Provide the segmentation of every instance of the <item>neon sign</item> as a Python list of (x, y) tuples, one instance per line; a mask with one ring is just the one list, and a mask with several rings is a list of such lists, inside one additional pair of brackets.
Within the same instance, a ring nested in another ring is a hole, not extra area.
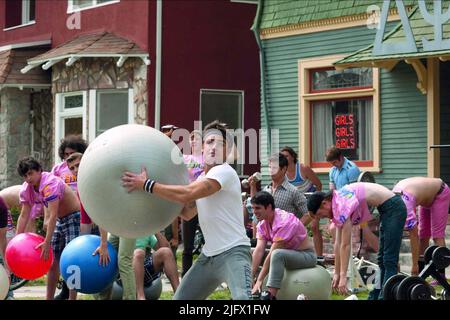
[(334, 119), (335, 133), (335, 144), (337, 148), (342, 149), (356, 149), (356, 136), (355, 123), (354, 118), (355, 120), (354, 114), (337, 114)]

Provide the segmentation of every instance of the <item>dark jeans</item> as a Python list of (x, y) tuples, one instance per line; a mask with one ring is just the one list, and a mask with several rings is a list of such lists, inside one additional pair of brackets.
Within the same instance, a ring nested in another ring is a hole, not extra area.
[(400, 248), (402, 240), (403, 229), (406, 219), (406, 207), (403, 201), (399, 195), (396, 195), (388, 200), (378, 207), (380, 215), (379, 244), (379, 248), (377, 260), (379, 268), (379, 272), (374, 290), (370, 292), (368, 299), (371, 300), (383, 300), (382, 289), (386, 281), (392, 276), (397, 274)]
[(198, 223), (198, 216), (195, 217), (188, 221), (182, 221), (182, 234), (184, 249), (182, 255), (182, 277), (185, 275), (192, 265), (193, 259), (193, 254), (195, 234)]

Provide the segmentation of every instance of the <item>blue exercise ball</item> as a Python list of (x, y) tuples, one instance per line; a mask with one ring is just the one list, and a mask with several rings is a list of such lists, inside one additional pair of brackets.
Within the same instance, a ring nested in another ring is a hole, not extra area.
[(98, 293), (106, 289), (115, 279), (118, 273), (118, 262), (117, 253), (114, 247), (108, 242), (108, 250), (111, 261), (106, 267), (99, 264), (99, 255), (92, 256), (92, 253), (99, 247), (101, 240), (99, 236), (95, 235), (84, 235), (76, 238), (69, 243), (64, 249), (60, 258), (60, 266), (61, 274), (70, 289), (74, 289), (79, 292), (89, 294)]

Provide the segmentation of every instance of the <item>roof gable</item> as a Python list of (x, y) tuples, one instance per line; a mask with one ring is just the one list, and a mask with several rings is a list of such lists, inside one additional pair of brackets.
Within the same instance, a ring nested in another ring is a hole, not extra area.
[[(408, 16), (409, 23), (411, 27), (415, 43), (417, 48), (417, 52), (400, 54), (400, 53), (384, 55), (373, 55), (372, 51), (374, 45), (372, 44), (355, 52), (348, 56), (336, 62), (335, 64), (340, 65), (355, 64), (360, 63), (361, 65), (367, 62), (397, 59), (402, 59), (410, 57), (418, 58), (423, 57), (433, 56), (450, 55), (450, 50), (424, 51), (422, 39), (433, 40), (435, 36), (434, 31), (434, 25), (431, 24), (424, 19), (418, 6), (416, 6)], [(390, 32), (385, 34), (383, 38), (383, 43), (398, 43), (405, 40), (405, 34), (402, 22), (401, 22)], [(442, 39), (450, 39), (450, 19), (442, 27)], [(450, 0), (442, 0), (443, 13), (450, 7)], [(433, 12), (433, 2), (427, 2), (427, 6), (428, 12)]]

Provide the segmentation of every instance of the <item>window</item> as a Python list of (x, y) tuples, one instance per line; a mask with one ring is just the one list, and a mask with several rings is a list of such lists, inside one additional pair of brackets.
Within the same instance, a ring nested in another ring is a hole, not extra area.
[(67, 12), (69, 13), (86, 9), (102, 6), (120, 2), (120, 0), (68, 0), (68, 8)]
[[(110, 89), (112, 90), (94, 90), (61, 94), (61, 93), (56, 94), (55, 129), (55, 139), (54, 143), (55, 149), (55, 161), (59, 160), (58, 149), (61, 139), (70, 134), (81, 134), (83, 138), (91, 142), (99, 135), (105, 131), (115, 126), (130, 123), (134, 123), (134, 104), (132, 100), (133, 94), (133, 89), (119, 90)], [(87, 124), (89, 121), (89, 129)], [(89, 115), (86, 111), (89, 110)]]
[(370, 96), (365, 98), (345, 99), (311, 102), (312, 130), (311, 131), (312, 161), (312, 166), (320, 166), (324, 159), (324, 150), (331, 145), (336, 145), (348, 159), (362, 162), (367, 161), (364, 165), (369, 165), (373, 155), (371, 146), (372, 136), (372, 100)]
[(310, 92), (320, 92), (357, 89), (358, 88), (371, 88), (373, 83), (373, 77), (372, 68), (351, 68), (340, 71), (338, 71), (333, 68), (323, 68), (321, 69), (316, 69), (310, 70), (310, 74), (309, 78), (311, 82), (310, 87)]
[[(244, 91), (207, 90), (202, 89), (200, 92), (200, 119), (202, 122), (203, 127), (214, 120), (218, 120), (227, 124), (228, 124), (229, 128), (235, 130), (244, 128), (243, 123), (243, 107)], [(243, 172), (243, 165), (236, 160), (232, 166), (240, 176)], [(238, 154), (243, 154), (243, 150), (238, 150)], [(243, 147), (243, 143), (238, 144), (236, 140), (235, 143)]]
[(35, 0), (6, 0), (5, 5), (6, 10), (5, 11), (5, 29), (34, 23), (35, 19)]
[(109, 91), (103, 92), (101, 91), (97, 93), (96, 123), (96, 128), (95, 132), (96, 136), (113, 127), (124, 124), (128, 124), (128, 91)]
[(337, 71), (331, 64), (340, 58), (335, 56), (299, 61), (300, 123), (300, 139), (301, 161), (309, 165), (317, 172), (329, 172), (329, 165), (325, 159), (325, 151), (330, 145), (335, 145), (342, 150), (344, 155), (351, 160), (356, 162), (362, 170), (379, 171), (379, 104), (378, 91), (379, 71), (375, 68), (351, 68)]
[(134, 123), (134, 114), (133, 109), (134, 105), (132, 100), (133, 94), (133, 89), (119, 90), (111, 89), (113, 90), (90, 90), (89, 99), (89, 142), (93, 141), (100, 134), (113, 127), (124, 124)]
[(73, 92), (75, 93), (61, 94), (57, 94), (56, 97), (55, 124), (55, 162), (59, 160), (58, 149), (61, 139), (70, 134), (79, 134), (86, 138), (86, 92)]

